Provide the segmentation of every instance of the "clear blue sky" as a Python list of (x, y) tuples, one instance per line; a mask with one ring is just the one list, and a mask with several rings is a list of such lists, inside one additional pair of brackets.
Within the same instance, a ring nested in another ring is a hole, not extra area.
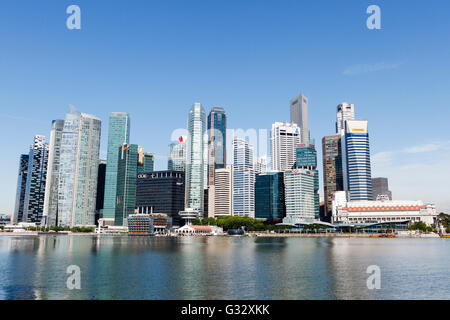
[[(19, 155), (27, 152), (35, 134), (49, 135), (51, 119), (63, 118), (70, 103), (81, 111), (98, 115), (103, 121), (101, 156), (106, 157), (107, 121), (110, 111), (128, 111), (132, 116), (131, 142), (142, 145), (157, 156), (156, 169), (166, 169), (167, 146), (172, 130), (185, 127), (188, 108), (197, 100), (208, 110), (215, 105), (224, 107), (229, 114), (229, 128), (270, 128), (273, 121), (289, 121), (289, 100), (301, 92), (310, 98), (310, 133), (319, 143), (323, 135), (334, 134), (335, 106), (344, 101), (355, 104), (357, 118), (369, 120), (373, 176), (388, 176), (395, 199), (419, 199), (435, 202), (440, 209), (450, 211), (450, 137), (448, 123), (450, 119), (450, 1), (420, 1), (210, 1), (146, 1), (91, 1), (71, 0), (36, 1), (10, 0), (0, 2), (0, 132), (3, 137), (2, 155), (0, 159), (0, 213), (13, 213)], [(66, 8), (72, 4), (81, 6), (82, 30), (68, 30)], [(381, 6), (381, 30), (368, 30), (366, 9), (371, 3)]]

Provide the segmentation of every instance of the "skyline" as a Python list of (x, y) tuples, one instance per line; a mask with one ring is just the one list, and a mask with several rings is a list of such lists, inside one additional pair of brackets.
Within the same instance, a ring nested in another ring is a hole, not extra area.
[[(3, 136), (11, 137), (0, 163), (2, 181), (0, 203), (0, 213), (13, 214), (19, 155), (26, 153), (34, 135), (44, 135), (49, 142), (51, 120), (63, 118), (69, 104), (102, 119), (101, 158), (106, 159), (109, 112), (129, 112), (132, 124), (130, 143), (142, 145), (147, 151), (155, 154), (155, 170), (167, 169), (167, 148), (172, 130), (186, 127), (187, 111), (194, 102), (200, 102), (208, 112), (214, 106), (223, 107), (228, 114), (229, 128), (261, 128), (269, 130), (273, 122), (289, 122), (289, 101), (300, 93), (308, 97), (310, 137), (319, 142), (323, 136), (335, 134), (335, 107), (344, 101), (355, 105), (356, 118), (369, 120), (369, 129), (373, 177), (387, 177), (395, 199), (421, 200), (436, 203), (438, 211), (450, 211), (450, 201), (446, 198), (447, 182), (450, 176), (446, 168), (450, 158), (450, 139), (446, 130), (446, 120), (450, 114), (446, 104), (449, 99), (448, 55), (450, 48), (444, 37), (449, 25), (445, 12), (450, 5), (444, 2), (438, 12), (436, 3), (423, 5), (408, 3), (408, 10), (403, 10), (404, 2), (394, 3), (378, 2), (382, 10), (382, 30), (372, 31), (365, 29), (365, 2), (328, 5), (288, 3), (284, 5), (258, 4), (257, 15), (252, 13), (250, 4), (239, 4), (239, 13), (234, 10), (236, 3), (204, 5), (197, 13), (180, 3), (174, 17), (166, 21), (170, 11), (166, 4), (146, 4), (138, 2), (128, 9), (126, 16), (119, 14), (124, 2), (114, 4), (79, 2), (84, 19), (81, 31), (68, 31), (64, 25), (66, 4), (31, 4), (28, 11), (19, 10), (20, 1), (1, 5), (1, 12), (10, 12), (0, 23), (6, 49), (0, 55), (4, 72), (0, 75), (0, 86), (4, 92), (0, 97)], [(290, 10), (301, 8), (322, 19), (318, 22), (304, 15), (298, 26), (292, 23)], [(212, 24), (212, 31), (189, 23), (183, 13), (207, 17), (205, 24)], [(240, 36), (232, 33), (234, 26), (225, 20), (232, 12), (240, 28)], [(127, 24), (107, 24), (112, 15), (126, 19)], [(22, 22), (35, 14), (43, 18), (33, 21), (33, 29)], [(322, 195), (322, 157), (318, 156), (321, 190)], [(6, 32), (13, 25), (19, 42)], [(12, 19), (19, 13), (24, 16), (19, 22)], [(423, 17), (412, 25), (406, 21), (419, 17)], [(150, 35), (151, 41), (140, 42), (145, 35)], [(139, 20), (149, 13), (152, 19)], [(110, 11), (102, 12), (102, 6), (107, 6)], [(433, 21), (427, 13), (433, 11)], [(275, 21), (262, 18), (282, 18)], [(322, 147), (317, 143), (319, 156)], [(154, 30), (156, 25), (166, 28)], [(274, 44), (270, 48), (264, 42)]]

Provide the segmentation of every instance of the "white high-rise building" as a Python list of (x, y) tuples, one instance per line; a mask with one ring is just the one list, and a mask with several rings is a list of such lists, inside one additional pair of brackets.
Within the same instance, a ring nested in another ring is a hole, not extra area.
[(300, 169), (295, 169), (284, 172), (285, 194), (286, 216), (283, 220), (284, 223), (290, 223), (311, 222), (315, 220), (315, 211), (314, 188), (314, 177), (315, 173), (314, 170)]
[(58, 200), (58, 226), (95, 225), (95, 220), (96, 200), (100, 144), (101, 126), (101, 120), (92, 115), (81, 113), (71, 106), (65, 118), (61, 144), (59, 175)]
[(232, 170), (231, 166), (227, 165), (226, 168), (216, 169), (214, 177), (214, 185), (209, 187), (213, 187), (214, 191), (214, 216), (227, 216), (232, 214)]
[(233, 215), (238, 216), (244, 216), (255, 217), (254, 200), (255, 175), (253, 157), (253, 146), (249, 144), (243, 139), (233, 137), (232, 143), (233, 151), (233, 173), (232, 177), (233, 193)]
[(43, 223), (47, 226), (55, 226), (57, 223), (58, 197), (59, 174), (60, 158), (62, 136), (64, 125), (64, 120), (54, 120), (52, 123), (52, 128), (50, 133), (49, 152), (47, 170), (47, 175), (45, 193), (43, 215)]
[(369, 141), (368, 126), (368, 120), (346, 120), (343, 136), (341, 140), (342, 154), (342, 165), (344, 190), (347, 192), (349, 201), (362, 200), (372, 200), (372, 186), (371, 167)]
[(180, 136), (177, 141), (170, 144), (169, 143), (168, 152), (168, 170), (181, 171), (185, 172), (186, 164), (185, 166), (186, 160), (186, 137), (184, 136)]
[(271, 135), (271, 168), (275, 171), (280, 171), (291, 170), (296, 160), (296, 151), (297, 145), (301, 143), (301, 137), (300, 128), (294, 123), (275, 122), (272, 126)]
[(265, 174), (267, 171), (267, 160), (266, 156), (260, 156), (262, 157), (257, 157), (255, 161), (255, 174)]
[(206, 172), (204, 166), (207, 164), (204, 159), (204, 137), (206, 129), (206, 115), (204, 109), (200, 103), (194, 103), (189, 112), (187, 127), (189, 135), (187, 139), (186, 162), (186, 183), (185, 204), (185, 208), (193, 209), (194, 211), (198, 212), (200, 216), (203, 216), (204, 208), (204, 176)]
[(354, 120), (355, 118), (354, 104), (351, 104), (344, 102), (337, 106), (336, 117), (337, 117), (336, 126), (336, 131), (339, 135), (345, 128), (345, 121), (348, 120)]
[(302, 94), (301, 94), (293, 98), (290, 102), (290, 115), (291, 123), (295, 123), (301, 130), (301, 143), (307, 143), (310, 139), (310, 135), (308, 121), (308, 98)]

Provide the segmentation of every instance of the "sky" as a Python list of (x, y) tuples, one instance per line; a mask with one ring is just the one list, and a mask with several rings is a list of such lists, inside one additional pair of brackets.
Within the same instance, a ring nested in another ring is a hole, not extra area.
[[(201, 102), (208, 113), (212, 106), (222, 106), (228, 114), (228, 128), (269, 129), (274, 121), (289, 121), (289, 100), (301, 92), (309, 98), (309, 121), (311, 137), (315, 138), (319, 156), (319, 170), (322, 165), (321, 138), (335, 133), (336, 106), (343, 101), (355, 104), (356, 118), (369, 120), (372, 176), (387, 176), (394, 199), (419, 200), (436, 204), (438, 210), (450, 213), (450, 131), (448, 124), (450, 117), (450, 3), (446, 0), (422, 1), (355, 1), (305, 1), (203, 0), (163, 1), (49, 0), (43, 1), (5, 0), (0, 2), (0, 134), (4, 137), (0, 167), (0, 214), (11, 214), (14, 208), (19, 155), (26, 153), (36, 134), (49, 135), (52, 119), (63, 119), (70, 103), (82, 112), (93, 114), (102, 119), (101, 158), (106, 158), (109, 112), (129, 112), (131, 116), (131, 142), (141, 145), (156, 156), (155, 170), (167, 169), (167, 148), (174, 130), (186, 127), (188, 110), (194, 102)], [(66, 25), (68, 6), (76, 4), (81, 8), (81, 30), (69, 30)], [(367, 7), (374, 4), (381, 8), (381, 30), (367, 29)]]

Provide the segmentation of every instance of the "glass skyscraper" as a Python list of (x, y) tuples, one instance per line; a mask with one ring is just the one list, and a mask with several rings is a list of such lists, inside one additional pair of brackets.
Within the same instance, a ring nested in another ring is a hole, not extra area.
[(64, 120), (54, 120), (52, 123), (52, 127), (50, 135), (47, 174), (43, 215), (43, 223), (47, 226), (55, 226), (57, 223), (58, 199), (59, 171), (62, 134), (64, 126)]
[(118, 150), (118, 159), (117, 182), (115, 218), (115, 226), (126, 226), (128, 217), (129, 215), (134, 214), (134, 210), (136, 205), (136, 186), (138, 162), (138, 145), (134, 144), (123, 144)]
[(81, 113), (71, 105), (66, 116), (62, 136), (59, 174), (58, 203), (58, 226), (64, 226), (87, 225), (94, 225), (95, 221), (96, 198), (97, 186), (99, 157), (101, 126), (101, 120), (92, 115)]
[(269, 172), (265, 174), (256, 174), (255, 185), (255, 218), (264, 219), (275, 222), (284, 218), (286, 214), (284, 187), (284, 177), (283, 172)]
[(139, 146), (138, 149), (138, 163), (137, 172), (139, 173), (150, 172), (154, 171), (154, 155), (149, 153), (144, 153), (144, 148)]
[(25, 197), (26, 186), (28, 171), (29, 154), (23, 154), (20, 156), (19, 165), (18, 176), (16, 194), (15, 208), (12, 220), (12, 223), (23, 222), (24, 203)]
[(105, 183), (104, 208), (102, 212), (104, 218), (115, 218), (116, 193), (117, 185), (118, 155), (118, 151), (122, 144), (129, 144), (130, 128), (130, 117), (129, 113), (111, 112), (109, 119), (108, 144), (107, 151), (107, 161)]
[(45, 137), (38, 135), (34, 137), (34, 142), (30, 149), (28, 167), (26, 186), (24, 202), (23, 222), (41, 222), (43, 214), (46, 182), (48, 157), (48, 145), (45, 141)]
[(306, 143), (309, 141), (310, 137), (308, 121), (308, 98), (302, 94), (301, 94), (294, 98), (290, 102), (290, 116), (291, 122), (297, 125), (301, 130), (301, 142)]
[(185, 208), (190, 208), (199, 212), (199, 215), (203, 216), (204, 206), (204, 167), (205, 163), (204, 158), (204, 136), (206, 129), (206, 117), (204, 109), (200, 103), (194, 103), (194, 104), (189, 111), (188, 122), (187, 124), (189, 136), (187, 139), (186, 162), (186, 189)]
[(319, 176), (317, 166), (317, 152), (315, 148), (315, 144), (314, 140), (310, 140), (307, 144), (299, 144), (296, 150), (296, 169), (303, 169), (312, 170), (314, 173), (314, 211), (315, 219), (320, 219), (320, 209), (319, 186)]
[(372, 200), (372, 190), (371, 167), (368, 128), (368, 121), (364, 120), (347, 120), (345, 123), (345, 132), (344, 137), (341, 142), (341, 146), (343, 151), (343, 175), (344, 189), (347, 193), (349, 201), (366, 200)]
[(208, 185), (214, 184), (214, 177), (215, 169), (225, 168), (226, 162), (226, 139), (227, 117), (226, 113), (224, 109), (220, 107), (213, 107), (210, 112), (208, 116), (207, 126), (208, 134)]

